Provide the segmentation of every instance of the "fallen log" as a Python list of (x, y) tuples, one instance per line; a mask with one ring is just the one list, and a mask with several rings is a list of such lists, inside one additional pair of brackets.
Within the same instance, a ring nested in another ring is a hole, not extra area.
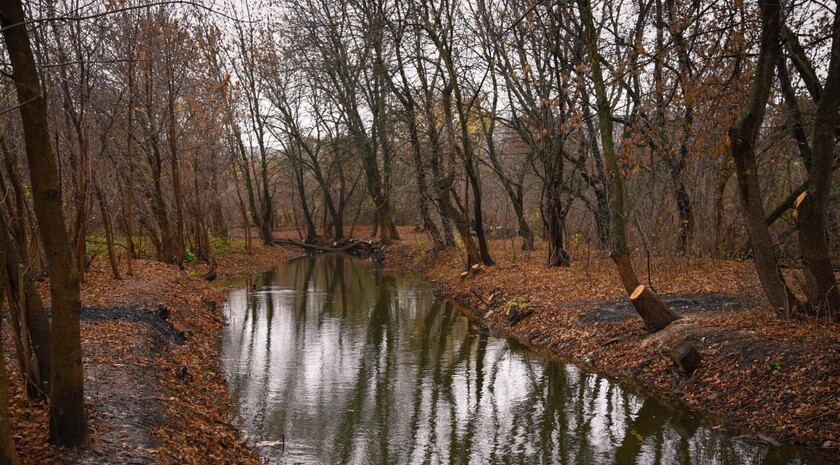
[(288, 239), (276, 239), (272, 242), (277, 245), (284, 245), (296, 247), (313, 252), (328, 253), (348, 253), (356, 255), (368, 255), (380, 262), (384, 256), (382, 250), (384, 246), (380, 244), (353, 240), (347, 244), (331, 246), (304, 243)]
[(371, 244), (361, 241), (351, 242), (345, 245), (339, 246), (323, 246), (315, 244), (309, 244), (286, 239), (275, 239), (274, 243), (278, 245), (287, 245), (313, 251), (324, 252), (349, 252), (358, 248), (370, 248)]

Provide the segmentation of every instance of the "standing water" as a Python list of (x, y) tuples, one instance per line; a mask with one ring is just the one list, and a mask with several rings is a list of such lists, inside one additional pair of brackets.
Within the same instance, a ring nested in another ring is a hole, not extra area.
[(293, 260), (273, 270), (233, 283), (226, 308), (229, 323), (223, 335), (222, 362), (243, 430), (267, 463), (370, 464), (528, 464), (532, 463), (573, 464), (819, 464), (799, 451), (725, 433), (703, 425), (689, 413), (628, 392), (607, 379), (529, 351), (504, 338), (496, 338), (446, 300), (434, 296), (431, 287), (420, 279), (390, 274), (366, 262), (337, 254)]

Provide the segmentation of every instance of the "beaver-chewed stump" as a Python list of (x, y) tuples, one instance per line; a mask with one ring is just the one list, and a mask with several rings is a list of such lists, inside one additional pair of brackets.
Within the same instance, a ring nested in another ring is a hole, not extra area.
[(684, 339), (671, 350), (669, 355), (675, 366), (684, 374), (689, 376), (699, 367), (701, 360), (701, 355), (688, 339)]

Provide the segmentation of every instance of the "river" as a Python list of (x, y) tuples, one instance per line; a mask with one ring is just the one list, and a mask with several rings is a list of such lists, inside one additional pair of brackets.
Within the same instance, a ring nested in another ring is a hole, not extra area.
[(222, 364), (238, 414), (237, 423), (268, 463), (383, 464), (810, 464), (822, 462), (801, 449), (776, 445), (709, 427), (687, 411), (636, 394), (603, 377), (528, 350), (507, 339), (494, 336), (444, 298), (436, 297), (431, 286), (418, 277), (384, 271), (365, 261), (341, 255), (322, 255), (292, 260), (271, 271), (232, 281), (226, 308), (229, 323), (222, 337)]

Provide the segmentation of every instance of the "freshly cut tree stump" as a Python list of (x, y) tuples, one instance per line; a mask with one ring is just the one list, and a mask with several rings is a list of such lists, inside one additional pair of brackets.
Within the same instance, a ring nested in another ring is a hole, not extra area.
[(644, 285), (638, 285), (630, 296), (632, 304), (643, 320), (647, 329), (654, 332), (663, 329), (672, 322), (681, 318), (678, 314), (664, 303), (657, 295)]
[(701, 355), (691, 343), (686, 339), (675, 346), (670, 352), (671, 359), (681, 372), (689, 376), (698, 368), (702, 359)]

